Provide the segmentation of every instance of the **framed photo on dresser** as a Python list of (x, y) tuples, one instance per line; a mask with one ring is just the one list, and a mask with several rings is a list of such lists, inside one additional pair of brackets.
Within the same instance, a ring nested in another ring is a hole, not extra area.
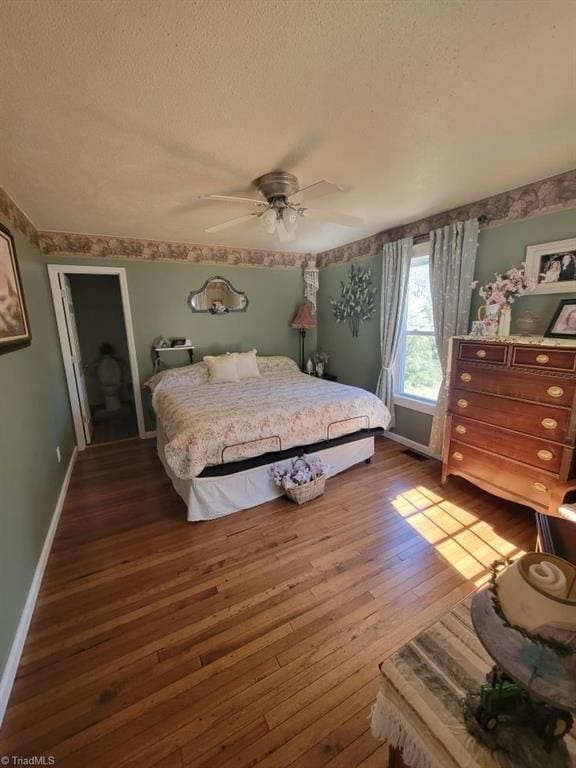
[(544, 336), (555, 338), (566, 338), (576, 340), (576, 298), (561, 301)]
[(0, 224), (0, 353), (7, 352), (30, 344), (31, 337), (21, 281), (18, 266), (14, 241), (10, 231)]
[(570, 239), (529, 246), (526, 250), (526, 277), (529, 285), (534, 287), (532, 292), (544, 294), (576, 292), (576, 237)]

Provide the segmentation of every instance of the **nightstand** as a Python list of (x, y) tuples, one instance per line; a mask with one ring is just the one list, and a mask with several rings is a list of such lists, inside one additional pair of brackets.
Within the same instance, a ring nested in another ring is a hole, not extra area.
[(190, 364), (193, 364), (194, 360), (194, 353), (195, 345), (179, 345), (174, 347), (152, 347), (153, 373), (156, 374), (163, 366), (160, 355), (166, 352), (184, 351), (188, 352)]

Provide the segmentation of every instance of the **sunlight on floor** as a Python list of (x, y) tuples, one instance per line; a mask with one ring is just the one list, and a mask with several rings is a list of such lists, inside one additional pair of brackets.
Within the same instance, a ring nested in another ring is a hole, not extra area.
[(447, 500), (424, 486), (417, 486), (398, 495), (392, 502), (397, 512), (465, 578), (473, 581), (475, 585), (479, 586), (486, 582), (489, 576), (489, 567), (493, 561), (504, 558), (512, 558), (524, 554), (523, 550), (496, 533), (489, 524), (475, 515), (471, 510), (477, 505), (473, 503), (466, 508), (460, 507), (452, 501)]

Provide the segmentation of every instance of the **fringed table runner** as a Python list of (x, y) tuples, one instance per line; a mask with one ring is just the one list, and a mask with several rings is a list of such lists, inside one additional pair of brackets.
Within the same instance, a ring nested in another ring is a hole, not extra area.
[[(481, 645), (472, 627), (470, 615), (470, 597), (453, 609), (427, 630), (396, 652), (381, 664), (382, 682), (372, 714), (372, 732), (376, 738), (387, 741), (401, 752), (404, 762), (412, 768), (532, 768), (499, 751), (492, 751), (478, 742), (466, 729), (463, 716), (463, 704), (467, 693), (477, 693), (493, 663)], [(572, 763), (576, 768), (576, 740), (571, 733), (565, 739)]]

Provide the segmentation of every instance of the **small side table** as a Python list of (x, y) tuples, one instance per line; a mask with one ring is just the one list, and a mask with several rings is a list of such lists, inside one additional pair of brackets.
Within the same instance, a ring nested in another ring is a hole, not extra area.
[[(533, 768), (508, 756), (504, 760), (501, 753), (492, 751), (478, 741), (468, 732), (464, 720), (464, 701), (467, 693), (479, 689), (493, 665), (493, 661), (485, 651), (473, 628), (471, 617), (471, 598), (467, 598), (446, 614), (437, 622), (380, 664), (381, 684), (372, 715), (372, 731), (375, 737), (390, 742), (390, 767), (397, 768), (424, 765), (436, 768), (500, 768), (504, 765), (514, 768)], [(563, 740), (570, 757), (576, 766), (576, 740), (572, 731)]]
[(187, 351), (188, 353), (190, 364), (194, 363), (194, 352), (195, 346), (191, 345), (179, 345), (181, 346), (169, 347), (152, 347), (153, 373), (155, 374), (160, 370), (162, 365), (161, 354), (163, 353), (179, 351)]

